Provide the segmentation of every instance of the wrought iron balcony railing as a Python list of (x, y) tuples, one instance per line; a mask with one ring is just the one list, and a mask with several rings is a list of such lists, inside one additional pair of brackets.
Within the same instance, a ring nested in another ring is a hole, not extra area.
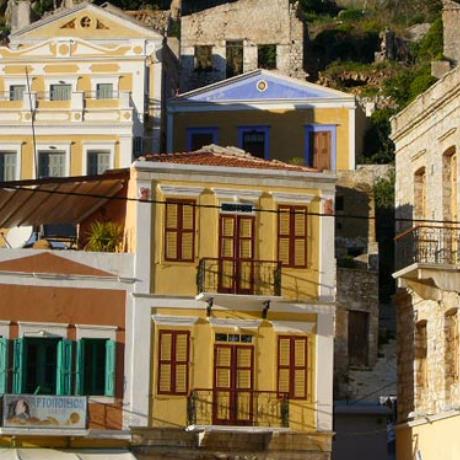
[(281, 262), (275, 261), (244, 259), (208, 258), (202, 258), (199, 263), (197, 275), (197, 283), (198, 293), (207, 292), (239, 294), (254, 295), (281, 296)]
[(402, 233), (395, 238), (396, 256), (396, 270), (400, 270), (415, 263), (434, 264), (448, 264), (455, 265), (460, 263), (460, 255), (459, 251), (460, 243), (460, 227), (448, 226), (431, 226), (421, 225), (410, 229)]
[(188, 425), (222, 425), (245, 426), (274, 427), (289, 427), (289, 399), (286, 394), (272, 391), (237, 390), (215, 389), (195, 389), (190, 392), (187, 402)]

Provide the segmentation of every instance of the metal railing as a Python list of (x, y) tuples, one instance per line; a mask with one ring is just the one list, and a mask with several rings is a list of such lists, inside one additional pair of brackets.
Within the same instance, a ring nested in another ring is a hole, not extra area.
[(239, 294), (256, 295), (281, 296), (281, 262), (277, 261), (242, 259), (208, 258), (204, 258), (199, 261), (197, 276), (197, 285), (198, 293), (209, 292)]
[(189, 425), (209, 425), (214, 424), (240, 426), (276, 427), (289, 427), (289, 399), (287, 394), (274, 391), (237, 390), (215, 389), (195, 389), (190, 392), (187, 401), (187, 416)]
[(448, 264), (455, 265), (460, 263), (460, 255), (459, 251), (460, 243), (460, 227), (450, 226), (435, 226), (422, 225), (411, 228), (395, 237), (396, 256), (396, 271), (415, 263), (436, 264)]

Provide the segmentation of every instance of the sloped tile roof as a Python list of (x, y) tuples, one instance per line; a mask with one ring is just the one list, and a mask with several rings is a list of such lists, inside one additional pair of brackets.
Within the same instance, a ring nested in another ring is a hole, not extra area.
[(265, 160), (254, 156), (240, 149), (233, 147), (222, 147), (211, 145), (196, 151), (167, 154), (148, 154), (138, 160), (168, 163), (210, 166), (223, 167), (263, 169), (270, 169), (283, 170), (297, 172), (319, 172), (318, 170), (310, 167), (299, 165), (290, 164), (277, 160)]

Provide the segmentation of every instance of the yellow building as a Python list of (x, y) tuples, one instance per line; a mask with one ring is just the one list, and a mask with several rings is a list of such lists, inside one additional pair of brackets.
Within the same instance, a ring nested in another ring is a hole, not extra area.
[(355, 170), (355, 156), (360, 152), (364, 121), (353, 95), (307, 82), (290, 78), (276, 72), (259, 69), (179, 95), (168, 102), (167, 152), (190, 151), (212, 143), (224, 146), (237, 146), (260, 158), (293, 161), (323, 170)]
[(60, 10), (12, 33), (9, 44), (0, 48), (0, 181), (58, 176), (97, 174), (106, 169), (129, 166), (134, 156), (142, 153), (144, 146), (148, 151), (159, 152), (161, 132), (162, 64), (163, 36), (109, 4), (101, 7), (85, 2), (74, 7)]
[[(131, 321), (135, 336), (127, 346), (132, 352), (131, 371), (135, 377), (126, 390), (133, 417), (148, 413), (148, 428), (134, 428), (134, 452), (138, 450), (147, 458), (159, 458), (160, 452), (174, 452), (174, 458), (194, 458), (207, 452), (229, 452), (244, 451), (256, 458), (270, 452), (270, 458), (330, 459), (332, 433), (333, 327), (335, 291), (334, 218), (330, 216), (335, 192), (335, 176), (309, 168), (256, 158), (237, 149), (211, 146), (197, 152), (167, 155), (150, 155), (133, 164), (130, 195), (152, 200), (140, 203), (131, 219), (135, 227), (125, 230), (129, 244), (136, 244), (135, 252), (150, 257), (136, 257), (136, 276), (145, 287), (138, 286)], [(145, 366), (145, 357), (151, 355), (151, 367)]]

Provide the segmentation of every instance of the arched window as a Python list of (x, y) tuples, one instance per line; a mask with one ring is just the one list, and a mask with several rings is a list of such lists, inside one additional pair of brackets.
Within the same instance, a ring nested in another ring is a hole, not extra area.
[(443, 187), (443, 220), (456, 221), (458, 216), (457, 208), (458, 210), (458, 188), (457, 184), (458, 180), (458, 170), (457, 153), (455, 147), (450, 147), (443, 155), (443, 167), (442, 171)]
[(414, 175), (414, 219), (424, 219), (427, 217), (426, 194), (426, 173), (425, 166), (417, 170)]

